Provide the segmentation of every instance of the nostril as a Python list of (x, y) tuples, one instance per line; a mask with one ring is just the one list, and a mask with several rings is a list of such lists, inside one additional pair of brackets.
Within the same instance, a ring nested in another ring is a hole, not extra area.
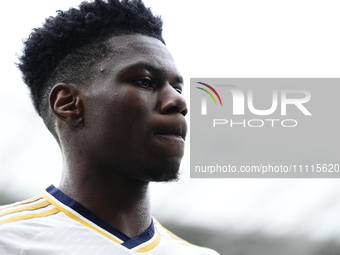
[(175, 105), (169, 106), (167, 107), (165, 111), (165, 114), (178, 113), (182, 114), (183, 116), (187, 116), (186, 115), (188, 111), (184, 103), (184, 105), (179, 105), (173, 104)]
[(181, 114), (184, 116), (186, 116), (188, 112), (187, 108), (185, 108), (182, 112), (181, 110)]
[(179, 111), (178, 107), (176, 106), (171, 106), (173, 107), (169, 107), (166, 111), (165, 113), (168, 114), (174, 113), (178, 113)]

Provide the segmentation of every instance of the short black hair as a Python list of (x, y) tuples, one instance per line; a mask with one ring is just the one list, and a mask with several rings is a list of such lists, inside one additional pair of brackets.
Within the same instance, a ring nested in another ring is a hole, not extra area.
[(48, 95), (51, 89), (55, 84), (60, 82), (69, 83), (82, 83), (89, 80), (89, 66), (99, 60), (111, 51), (105, 44), (105, 39), (115, 35), (122, 35), (139, 33), (145, 35), (158, 39), (165, 44), (162, 35), (162, 27), (163, 23), (161, 17), (153, 15), (150, 9), (146, 7), (141, 0), (96, 0), (91, 2), (83, 1), (78, 8), (72, 8), (66, 11), (58, 11), (57, 17), (48, 17), (42, 27), (33, 29), (29, 37), (24, 43), (24, 47), (23, 54), (20, 56), (18, 66), (22, 73), (24, 82), (28, 85), (34, 106), (38, 113), (43, 119), (47, 127), (57, 139), (52, 121), (48, 115)]

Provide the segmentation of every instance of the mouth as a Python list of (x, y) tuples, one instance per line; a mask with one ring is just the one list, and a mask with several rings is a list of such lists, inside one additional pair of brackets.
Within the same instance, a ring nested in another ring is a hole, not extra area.
[(184, 142), (186, 137), (187, 129), (186, 122), (177, 122), (177, 123), (174, 121), (169, 124), (165, 124), (158, 126), (159, 127), (155, 130), (154, 135), (157, 136), (168, 139), (173, 140), (181, 141)]
[(185, 141), (185, 135), (184, 137), (181, 135), (177, 133), (167, 132), (163, 132), (165, 133), (155, 133), (156, 136), (159, 136), (167, 139), (180, 141), (183, 142)]

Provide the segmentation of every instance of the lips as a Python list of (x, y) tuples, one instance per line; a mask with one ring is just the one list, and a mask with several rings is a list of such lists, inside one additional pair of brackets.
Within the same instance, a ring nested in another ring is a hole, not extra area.
[(174, 119), (176, 118), (170, 120), (158, 123), (155, 129), (154, 134), (157, 135), (170, 139), (179, 139), (184, 141), (186, 136), (187, 130), (187, 128), (186, 121), (178, 118)]
[(170, 133), (156, 133), (155, 135), (159, 137), (165, 138), (166, 139), (173, 140), (177, 141), (184, 142), (184, 138), (182, 136)]

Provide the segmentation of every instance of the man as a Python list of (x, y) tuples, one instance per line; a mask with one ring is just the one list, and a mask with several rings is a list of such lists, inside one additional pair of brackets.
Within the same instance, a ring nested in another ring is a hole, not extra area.
[(83, 2), (79, 8), (61, 12), (54, 18), (50, 17), (42, 27), (35, 29), (25, 43), (24, 51), (19, 64), (25, 82), (30, 88), (34, 106), (59, 144), (63, 157), (63, 174), (59, 187), (50, 186), (40, 196), (11, 205), (0, 207), (0, 254), (35, 254), (133, 254), (137, 253), (154, 254), (218, 254), (212, 250), (192, 245), (163, 228), (151, 215), (149, 196), (149, 181), (170, 181), (178, 179), (178, 170), (184, 150), (184, 141), (187, 130), (185, 118), (187, 110), (185, 101), (181, 95), (183, 80), (162, 38), (162, 20), (154, 15), (139, 1), (97, 0), (93, 2)]

